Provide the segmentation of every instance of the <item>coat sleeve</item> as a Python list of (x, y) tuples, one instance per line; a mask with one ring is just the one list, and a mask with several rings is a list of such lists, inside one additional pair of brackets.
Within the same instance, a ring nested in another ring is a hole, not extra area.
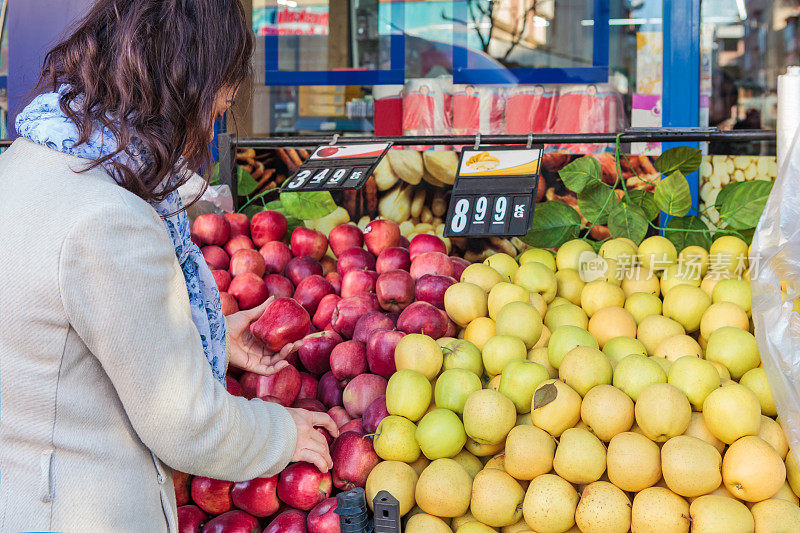
[(148, 213), (141, 207), (121, 204), (113, 207), (101, 207), (71, 228), (61, 250), (59, 280), (61, 295), (71, 326), (102, 365), (113, 384), (134, 429), (144, 444), (168, 466), (187, 473), (234, 481), (274, 475), (283, 469), (291, 459), (297, 438), (295, 424), (285, 408), (277, 404), (231, 396), (214, 378), (204, 354), (199, 334), (192, 321), (186, 285), (169, 238), (155, 212)]

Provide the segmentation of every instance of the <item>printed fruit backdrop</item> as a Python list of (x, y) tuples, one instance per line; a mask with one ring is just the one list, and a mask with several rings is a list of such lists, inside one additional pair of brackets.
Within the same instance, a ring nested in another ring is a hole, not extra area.
[[(759, 204), (723, 187), (732, 228), (727, 231), (676, 231), (644, 237), (656, 224), (642, 217), (648, 229), (636, 239), (617, 237), (594, 243), (585, 223), (575, 222), (584, 240), (558, 226), (538, 230), (551, 244), (545, 248), (506, 241), (514, 250), (478, 253), (436, 236), (436, 226), (408, 232), (394, 219), (373, 217), (361, 225), (336, 220), (336, 205), (319, 219), (299, 220), (329, 202), (321, 196), (282, 196), (268, 209), (253, 209), (251, 219), (242, 214), (205, 214), (194, 220), (193, 233), (218, 281), (226, 315), (276, 297), (251, 331), (273, 350), (302, 339), (289, 367), (270, 377), (229, 369), (228, 390), (233, 394), (331, 414), (341, 435), (330, 443), (334, 469), (324, 474), (305, 462), (293, 464), (273, 478), (236, 483), (175, 474), (181, 531), (339, 532), (335, 493), (355, 487), (365, 487), (368, 503), (382, 489), (398, 498), (406, 532), (567, 532), (800, 531), (800, 473), (781, 427), (752, 331), (749, 275), (758, 266), (739, 230), (746, 230)], [(675, 153), (660, 161), (651, 196), (656, 208), (686, 218), (682, 174), (691, 172), (693, 153)], [(594, 164), (584, 157), (561, 169), (560, 177), (580, 202), (586, 188), (612, 191)], [(609, 229), (629, 223), (631, 188), (612, 194), (620, 207), (606, 214)], [(604, 214), (601, 208), (588, 216), (588, 223)]]

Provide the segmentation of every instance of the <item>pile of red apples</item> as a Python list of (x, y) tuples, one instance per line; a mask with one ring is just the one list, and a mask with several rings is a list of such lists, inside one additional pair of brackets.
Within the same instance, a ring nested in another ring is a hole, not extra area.
[(336, 226), (328, 235), (301, 226), (287, 236), (287, 219), (279, 212), (264, 210), (250, 220), (244, 214), (204, 214), (195, 219), (191, 238), (201, 249), (219, 287), (224, 315), (251, 308), (274, 296), (263, 315), (251, 327), (252, 334), (274, 352), (300, 340), (300, 348), (289, 356), (290, 366), (269, 377), (230, 368), (227, 383), (229, 393), (311, 411), (327, 412), (337, 424), (341, 435), (335, 440), (321, 428), (330, 445), (333, 469), (325, 474), (309, 463), (292, 463), (281, 474), (237, 483), (176, 473), (175, 481), (180, 531), (222, 533), (278, 532), (339, 533), (339, 521), (336, 512), (336, 492), (364, 486), (371, 469), (380, 461), (373, 448), (372, 435), (387, 413), (385, 399), (387, 380), (395, 371), (394, 348), (405, 334), (422, 333), (431, 337), (455, 336), (456, 327), (444, 311), (444, 291), (459, 279), (468, 261), (447, 255), (444, 242), (436, 235), (418, 234), (410, 242), (401, 235), (397, 224), (388, 220), (373, 220), (363, 232), (354, 224)]

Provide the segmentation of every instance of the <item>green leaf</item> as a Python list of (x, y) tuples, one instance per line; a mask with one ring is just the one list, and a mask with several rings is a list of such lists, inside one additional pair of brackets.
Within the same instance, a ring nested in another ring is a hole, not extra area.
[(284, 212), (285, 208), (284, 209), (283, 205), (279, 199), (276, 199), (271, 201), (264, 205), (265, 210), (272, 210), (282, 212)]
[(617, 238), (623, 237), (631, 239), (638, 245), (644, 238), (648, 230), (648, 223), (643, 210), (639, 207), (625, 203), (620, 203), (613, 209), (609, 215), (609, 230), (612, 237)]
[(577, 237), (581, 227), (581, 219), (577, 211), (568, 205), (558, 201), (546, 201), (535, 206), (531, 230), (520, 240), (531, 246), (542, 248), (555, 248), (567, 241)]
[(280, 200), (285, 210), (285, 214), (289, 214), (294, 217), (301, 220), (312, 220), (324, 217), (334, 211), (337, 207), (330, 193), (326, 191), (314, 191), (312, 192), (282, 192), (280, 195)]
[(774, 182), (757, 180), (746, 182), (737, 182), (734, 187), (730, 186), (733, 190), (726, 194), (719, 209), (720, 219), (726, 222), (732, 229), (746, 229), (755, 227), (760, 219)]
[(716, 197), (714, 206), (718, 212), (722, 209), (725, 199), (736, 190), (737, 186), (743, 182), (730, 182), (721, 189)]
[(702, 162), (702, 153), (699, 149), (688, 147), (676, 147), (665, 151), (657, 159), (654, 163), (655, 168), (664, 175), (669, 175), (676, 171), (680, 172), (685, 176), (699, 169)]
[(559, 171), (559, 176), (567, 188), (579, 194), (588, 184), (602, 181), (602, 169), (598, 160), (589, 156), (584, 156), (571, 162)]
[(613, 188), (601, 182), (594, 182), (587, 185), (577, 196), (578, 208), (590, 224), (606, 224), (608, 219), (608, 214), (614, 206), (618, 204), (617, 198)]
[(237, 166), (237, 190), (239, 196), (248, 196), (256, 190), (258, 186), (258, 182), (254, 179), (250, 173), (245, 170), (240, 166)]
[(555, 400), (558, 395), (558, 388), (551, 382), (540, 387), (534, 392), (533, 403), (533, 410), (538, 409), (547, 405)]
[(669, 221), (664, 229), (664, 236), (674, 244), (677, 250), (681, 250), (688, 246), (694, 245), (699, 246), (708, 250), (711, 244), (711, 231), (702, 221), (699, 217), (693, 216), (684, 216), (682, 217), (674, 217)]
[(654, 196), (655, 202), (659, 209), (670, 216), (683, 216), (688, 212), (692, 204), (691, 195), (688, 183), (683, 174), (679, 171), (675, 171), (662, 179), (655, 188)]
[(599, 251), (602, 246), (608, 239), (605, 239), (601, 241), (595, 241), (590, 239), (586, 241), (592, 246), (594, 252), (599, 254)]
[(654, 193), (641, 189), (635, 189), (628, 192), (628, 197), (631, 204), (640, 207), (644, 212), (646, 218), (650, 221), (654, 220), (658, 215), (660, 211), (655, 201)]
[(248, 219), (252, 219), (254, 215), (266, 209), (263, 206), (255, 204), (251, 204), (243, 209), (241, 213), (245, 214), (248, 218)]
[(213, 165), (211, 173), (209, 177), (209, 185), (212, 186), (220, 185), (219, 176), (219, 162), (217, 162)]

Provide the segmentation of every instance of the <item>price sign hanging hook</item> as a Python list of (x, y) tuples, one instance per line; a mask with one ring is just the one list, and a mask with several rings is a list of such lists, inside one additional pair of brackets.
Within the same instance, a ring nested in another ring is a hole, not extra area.
[(481, 133), (480, 135), (479, 131), (476, 135), (474, 147), (475, 150), (478, 150), (480, 146)]
[(533, 140), (533, 134), (531, 131), (528, 135), (526, 146), (527, 147), (525, 148), (530, 150), (532, 148)]
[(329, 144), (329, 146), (334, 146), (337, 142), (339, 138), (340, 134), (338, 133), (334, 133), (331, 141)]

